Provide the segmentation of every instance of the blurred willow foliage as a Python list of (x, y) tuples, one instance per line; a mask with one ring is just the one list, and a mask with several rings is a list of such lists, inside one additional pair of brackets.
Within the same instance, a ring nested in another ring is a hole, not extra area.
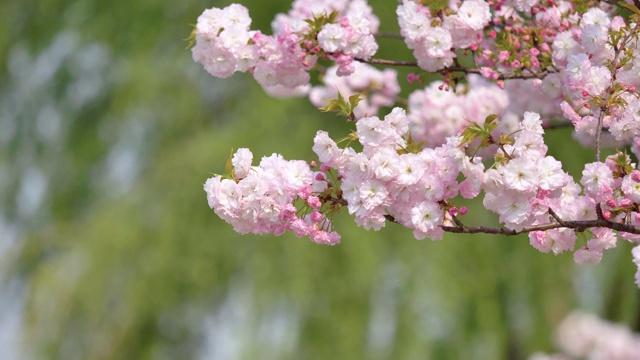
[[(263, 359), (398, 359), (521, 358), (537, 350), (552, 350), (551, 329), (570, 310), (580, 306), (611, 319), (634, 324), (639, 312), (628, 243), (608, 253), (598, 268), (577, 268), (569, 255), (540, 254), (529, 246), (527, 237), (447, 236), (442, 242), (414, 241), (410, 232), (392, 224), (378, 233), (357, 229), (346, 213), (335, 221), (344, 241), (337, 247), (324, 247), (296, 237), (238, 236), (208, 208), (202, 184), (213, 172), (221, 172), (232, 148), (250, 147), (257, 158), (277, 152), (288, 158), (315, 159), (310, 149), (316, 129), (323, 128), (340, 137), (349, 128), (331, 115), (318, 113), (305, 99), (271, 99), (247, 76), (239, 75), (227, 80), (213, 79), (193, 62), (183, 40), (204, 8), (227, 6), (231, 1), (10, 0), (0, 3), (0, 17), (4, 19), (0, 33), (0, 92), (11, 110), (13, 132), (1, 143), (3, 216), (24, 230), (18, 248), (4, 257), (11, 260), (12, 278), (23, 281), (26, 301), (23, 328), (26, 355), (36, 358), (87, 359), (174, 359), (178, 358)], [(570, 164), (573, 175), (594, 155), (567, 140), (568, 132), (552, 133), (551, 154)], [(22, 201), (15, 195), (34, 171), (44, 178), (46, 193), (31, 212), (14, 210)], [(288, 1), (242, 1), (250, 10), (255, 27), (267, 32), (274, 14), (289, 9)], [(371, 1), (381, 18), (383, 31), (398, 31), (393, 11), (387, 1)], [(398, 58), (411, 56), (398, 44), (386, 39), (379, 57)], [(471, 204), (470, 223), (485, 224), (494, 221), (478, 204)], [(44, 141), (42, 134), (53, 117), (58, 118), (57, 138)]]

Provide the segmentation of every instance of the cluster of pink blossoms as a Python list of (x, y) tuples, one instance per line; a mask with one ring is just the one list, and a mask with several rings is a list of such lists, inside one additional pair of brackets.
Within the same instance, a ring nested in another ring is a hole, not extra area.
[(461, 3), (452, 0), (450, 9), (454, 14), (435, 19), (431, 15), (430, 8), (411, 0), (404, 0), (397, 10), (398, 20), (402, 34), (409, 49), (413, 50), (414, 57), (417, 59), (419, 67), (429, 72), (435, 72), (451, 65), (456, 55), (453, 49), (464, 49), (477, 46), (477, 42), (482, 39), (482, 29), (488, 25), (492, 17), (488, 3), (482, 0), (468, 0)]
[[(422, 90), (415, 91), (409, 96), (408, 107), (408, 118), (413, 137), (417, 140), (423, 142), (430, 147), (443, 144), (446, 138), (459, 133), (471, 123), (481, 123), (488, 115), (503, 113), (509, 104), (509, 98), (506, 92), (495, 85), (478, 76), (468, 76), (469, 84), (461, 84), (449, 91), (443, 91), (443, 87), (447, 86), (443, 81), (433, 81)], [(508, 117), (502, 116), (501, 130), (508, 133), (516, 129), (519, 120), (518, 116)]]
[[(315, 64), (320, 53), (332, 58), (338, 66), (338, 73), (344, 75), (352, 74), (355, 69), (352, 63), (355, 58), (369, 59), (376, 52), (377, 45), (371, 33), (377, 31), (378, 21), (365, 1), (361, 0), (322, 3), (297, 0), (289, 15), (281, 14), (273, 24), (275, 36), (264, 35), (259, 31), (250, 30), (251, 19), (246, 8), (238, 4), (233, 4), (223, 9), (214, 8), (206, 10), (198, 19), (195, 31), (195, 45), (192, 50), (194, 60), (203, 65), (208, 72), (214, 76), (224, 78), (231, 76), (235, 72), (250, 72), (259, 83), (267, 89), (274, 87), (283, 87), (291, 90), (308, 84), (310, 77), (308, 72)], [(311, 34), (312, 30), (305, 20), (318, 16), (325, 16), (331, 12), (338, 13), (339, 23), (326, 23), (317, 34)], [(310, 36), (315, 36), (316, 40), (304, 40)]]
[[(375, 117), (361, 118), (357, 123), (357, 136), (363, 147), (363, 152), (357, 152), (351, 148), (342, 149), (323, 131), (319, 131), (314, 140), (313, 149), (323, 164), (337, 170), (342, 180), (341, 189), (343, 193), (342, 197), (347, 201), (349, 213), (354, 214), (356, 223), (366, 228), (378, 230), (385, 225), (387, 217), (392, 217), (394, 221), (411, 229), (417, 239), (429, 238), (440, 239), (443, 233), (441, 226), (450, 218), (441, 205), (443, 201), (453, 198), (460, 194), (467, 198), (475, 197), (479, 193), (481, 175), (484, 167), (481, 162), (473, 162), (458, 148), (461, 138), (450, 138), (446, 144), (434, 149), (426, 148), (416, 153), (398, 153), (406, 144), (404, 138), (408, 130), (408, 121), (403, 109), (396, 108), (383, 119)], [(459, 184), (457, 180), (460, 172), (468, 178)]]
[[(271, 233), (279, 236), (289, 229), (298, 237), (308, 236), (316, 243), (331, 245), (339, 242), (340, 236), (332, 230), (331, 222), (317, 210), (321, 204), (320, 199), (314, 195), (320, 193), (327, 187), (327, 183), (311, 171), (307, 163), (299, 160), (287, 161), (277, 154), (263, 158), (258, 166), (252, 166), (253, 155), (247, 148), (241, 148), (232, 157), (233, 179), (216, 176), (208, 179), (204, 186), (210, 207), (224, 220), (233, 226), (235, 231), (242, 234), (252, 233), (257, 234)], [(300, 218), (293, 203), (298, 200), (303, 201), (312, 212)]]
[[(640, 245), (640, 178), (640, 172), (629, 156), (621, 152), (585, 165), (580, 182), (563, 172), (560, 162), (548, 155), (542, 131), (553, 118), (571, 122), (580, 141), (600, 147), (607, 143), (619, 147), (631, 144), (632, 153), (640, 156), (640, 97), (636, 89), (640, 84), (640, 37), (637, 25), (615, 15), (616, 6), (605, 4), (580, 11), (571, 0), (452, 0), (445, 4), (404, 0), (395, 8), (403, 40), (413, 52), (416, 62), (400, 62), (444, 77), (408, 95), (408, 114), (396, 107), (381, 120), (374, 115), (383, 107), (394, 107), (400, 90), (394, 70), (377, 70), (363, 62), (394, 65), (394, 61), (371, 59), (378, 47), (374, 38), (380, 24), (365, 0), (295, 0), (288, 14), (279, 14), (272, 24), (274, 36), (251, 30), (248, 11), (240, 5), (206, 10), (197, 21), (193, 57), (214, 76), (227, 77), (237, 71), (249, 71), (268, 92), (281, 95), (308, 94), (315, 105), (324, 107), (331, 98), (362, 92), (364, 98), (351, 114), (357, 129), (349, 138), (361, 142), (362, 151), (341, 147), (325, 132), (319, 131), (312, 146), (322, 164), (315, 174), (304, 161), (286, 161), (276, 154), (262, 160), (259, 166), (252, 166), (250, 152), (243, 148), (233, 157), (234, 173), (215, 177), (205, 183), (210, 206), (239, 232), (282, 234), (288, 230), (322, 244), (336, 244), (339, 240), (327, 216), (345, 206), (359, 225), (377, 230), (390, 220), (412, 229), (416, 238), (440, 239), (444, 231), (469, 232), (457, 217), (466, 214), (466, 208), (455, 205), (456, 197), (475, 198), (484, 193), (483, 206), (498, 215), (504, 233), (527, 232), (532, 246), (543, 252), (573, 251), (577, 264), (598, 264), (605, 250), (616, 247), (618, 237)], [(321, 70), (320, 85), (310, 84), (309, 70)], [(633, 249), (634, 261), (640, 265), (640, 246)], [(461, 58), (472, 59), (475, 65), (464, 67)], [(495, 126), (484, 120), (498, 113)], [(582, 240), (575, 234), (587, 231), (590, 236)], [(493, 158), (495, 162), (486, 168), (482, 161)], [(424, 148), (418, 148), (415, 141), (423, 141)], [(640, 287), (640, 269), (635, 279)]]
[(558, 326), (555, 336), (560, 352), (555, 354), (536, 353), (530, 356), (528, 360), (566, 360), (589, 359), (625, 360), (637, 360), (640, 355), (640, 334), (632, 332), (626, 325), (612, 323), (603, 320), (592, 314), (577, 312), (572, 312)]

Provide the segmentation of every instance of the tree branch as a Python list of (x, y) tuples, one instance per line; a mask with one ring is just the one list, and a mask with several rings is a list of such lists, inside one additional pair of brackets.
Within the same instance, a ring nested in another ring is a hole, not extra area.
[[(510, 74), (500, 74), (496, 80), (523, 79), (542, 79), (548, 75), (548, 74), (558, 72), (554, 69), (547, 69), (540, 72), (534, 72), (529, 69), (525, 69), (530, 73)], [(399, 61), (393, 60), (372, 58), (370, 59), (355, 58), (354, 60), (373, 65), (397, 66), (402, 67), (418, 67), (417, 61)], [(481, 70), (477, 68), (468, 68), (460, 66), (450, 66), (437, 71), (438, 73), (443, 74), (451, 72), (461, 72), (467, 74), (481, 74)]]
[(610, 221), (604, 218), (599, 203), (596, 207), (596, 212), (599, 217), (595, 220), (573, 220), (567, 221), (563, 220), (549, 207), (549, 213), (555, 222), (527, 227), (520, 230), (516, 230), (504, 228), (496, 228), (480, 226), (478, 227), (468, 227), (464, 225), (453, 215), (453, 220), (456, 226), (440, 226), (444, 231), (454, 233), (461, 233), (472, 234), (476, 233), (497, 234), (508, 236), (513, 236), (534, 231), (544, 231), (559, 228), (567, 228), (575, 230), (577, 232), (582, 232), (590, 228), (608, 228), (614, 230), (635, 234), (640, 234), (640, 227)]
[(379, 32), (375, 34), (374, 33), (374, 37), (378, 39), (379, 38), (389, 38), (399, 40), (404, 40), (404, 37), (401, 35), (396, 33), (388, 32)]
[(550, 130), (562, 128), (574, 128), (575, 126), (570, 122), (562, 122), (558, 123), (543, 125), (543, 129), (548, 130)]

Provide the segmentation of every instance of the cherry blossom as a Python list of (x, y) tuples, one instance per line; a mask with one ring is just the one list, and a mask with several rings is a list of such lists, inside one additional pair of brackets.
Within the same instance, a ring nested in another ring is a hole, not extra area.
[[(227, 79), (236, 72), (249, 72), (267, 92), (276, 96), (308, 96), (313, 105), (345, 116), (352, 131), (336, 141), (326, 131), (318, 130), (311, 146), (320, 163), (285, 159), (279, 154), (263, 157), (257, 166), (249, 149), (241, 148), (230, 157), (228, 173), (209, 178), (204, 186), (210, 208), (239, 233), (282, 234), (288, 231), (320, 244), (335, 245), (341, 240), (330, 219), (345, 207), (358, 226), (379, 231), (390, 221), (411, 229), (416, 239), (442, 239), (445, 232), (461, 233), (528, 234), (530, 246), (544, 253), (572, 252), (577, 264), (599, 264), (606, 251), (620, 245), (618, 239), (640, 245), (640, 172), (635, 161), (624, 150), (627, 145), (636, 157), (640, 154), (640, 36), (640, 27), (634, 17), (615, 15), (618, 5), (596, 2), (589, 8), (578, 7), (575, 1), (535, 0), (454, 0), (442, 3), (403, 0), (394, 8), (401, 34), (390, 37), (403, 41), (414, 57), (402, 60), (377, 59), (378, 38), (389, 35), (378, 30), (381, 24), (365, 0), (316, 1), (295, 0), (287, 14), (277, 14), (272, 24), (273, 36), (251, 29), (249, 10), (238, 4), (204, 10), (193, 31), (192, 57), (211, 75)], [(569, 127), (582, 145), (595, 148), (596, 158), (584, 165), (580, 180), (564, 172), (562, 162), (550, 155), (544, 135), (558, 127)], [(462, 219), (469, 211), (461, 201), (481, 198), (485, 210), (497, 214), (499, 227), (468, 227)], [(403, 94), (395, 66), (413, 68), (407, 79), (411, 90)], [(632, 249), (633, 261), (640, 267), (640, 246)], [(601, 153), (604, 147), (619, 149), (607, 157)], [(640, 287), (640, 269), (635, 280)]]

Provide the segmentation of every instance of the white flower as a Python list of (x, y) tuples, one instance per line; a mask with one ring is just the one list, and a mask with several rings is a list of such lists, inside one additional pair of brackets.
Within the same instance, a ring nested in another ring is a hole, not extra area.
[(438, 204), (431, 202), (425, 201), (420, 203), (411, 209), (411, 222), (415, 229), (423, 233), (426, 233), (436, 228), (442, 222), (443, 216), (443, 212)]
[(539, 183), (540, 188), (552, 191), (562, 186), (566, 183), (567, 176), (562, 170), (562, 163), (558, 161), (554, 158), (550, 156), (546, 156), (546, 157), (537, 163)]
[(482, 30), (487, 25), (491, 18), (491, 15), (489, 6), (484, 0), (467, 0), (462, 4), (458, 10), (458, 16), (461, 22), (461, 23), (474, 30)]
[(245, 148), (239, 148), (233, 156), (231, 162), (234, 168), (234, 174), (236, 179), (242, 179), (246, 177), (251, 169), (252, 159), (253, 161), (253, 155), (249, 149)]
[(511, 159), (508, 164), (503, 167), (503, 176), (505, 185), (510, 188), (518, 191), (525, 192), (534, 191), (538, 185), (539, 180), (538, 177), (539, 173), (535, 163), (531, 162), (529, 159), (521, 158)]
[(317, 36), (318, 41), (318, 45), (326, 52), (332, 53), (344, 48), (347, 44), (346, 33), (344, 29), (341, 25), (337, 24), (326, 24), (322, 29)]
[(314, 152), (318, 155), (319, 160), (323, 163), (329, 163), (338, 158), (341, 154), (341, 150), (337, 145), (334, 140), (331, 139), (326, 131), (318, 131), (314, 139), (314, 144), (312, 148)]
[(423, 46), (426, 48), (426, 55), (436, 58), (443, 57), (449, 53), (452, 46), (452, 38), (450, 33), (445, 29), (441, 27), (435, 27), (429, 29), (426, 33)]
[(606, 13), (602, 10), (596, 7), (591, 7), (588, 11), (584, 13), (581, 19), (580, 24), (583, 28), (589, 25), (598, 25), (607, 28), (609, 28), (611, 21)]

